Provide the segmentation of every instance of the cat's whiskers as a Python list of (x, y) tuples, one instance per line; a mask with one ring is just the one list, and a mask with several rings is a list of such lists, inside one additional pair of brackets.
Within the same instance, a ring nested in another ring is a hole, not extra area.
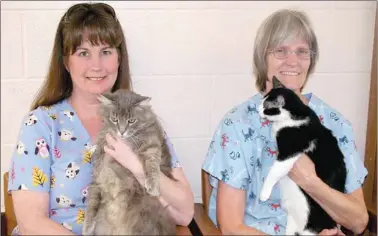
[(135, 146), (139, 147), (137, 140), (138, 139), (134, 136), (135, 137), (131, 136), (129, 138), (133, 143)]
[(136, 136), (136, 134), (137, 134), (141, 131), (145, 130), (150, 126), (155, 125), (152, 123), (147, 124), (149, 123), (146, 124), (142, 126), (138, 128), (140, 129), (135, 130), (130, 136)]

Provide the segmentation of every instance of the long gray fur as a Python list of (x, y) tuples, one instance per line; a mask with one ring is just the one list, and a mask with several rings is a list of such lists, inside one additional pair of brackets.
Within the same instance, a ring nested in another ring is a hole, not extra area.
[[(104, 126), (99, 135), (93, 159), (93, 181), (88, 188), (88, 203), (83, 228), (83, 235), (175, 235), (176, 229), (173, 221), (158, 199), (160, 192), (159, 179), (160, 171), (170, 178), (174, 179), (171, 173), (171, 156), (165, 138), (165, 134), (149, 103), (150, 98), (142, 96), (134, 92), (123, 90), (119, 90), (113, 93), (102, 94), (100, 98), (101, 104), (100, 113), (104, 120)], [(146, 180), (144, 186), (139, 183), (131, 172), (118, 163), (114, 158), (106, 156), (104, 149), (106, 143), (105, 134), (109, 133), (114, 137), (122, 137), (131, 145), (134, 152), (139, 156), (145, 172)]]

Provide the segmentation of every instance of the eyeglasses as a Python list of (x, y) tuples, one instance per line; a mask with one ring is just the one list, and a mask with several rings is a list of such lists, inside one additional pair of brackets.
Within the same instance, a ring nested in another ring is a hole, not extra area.
[(298, 59), (303, 60), (308, 60), (316, 53), (309, 49), (301, 48), (300, 48), (296, 50), (291, 50), (287, 48), (283, 47), (279, 47), (281, 48), (271, 49), (273, 50), (268, 50), (269, 53), (273, 53), (274, 56), (278, 59), (284, 59), (288, 58), (289, 54), (293, 53), (294, 52), (298, 58)]

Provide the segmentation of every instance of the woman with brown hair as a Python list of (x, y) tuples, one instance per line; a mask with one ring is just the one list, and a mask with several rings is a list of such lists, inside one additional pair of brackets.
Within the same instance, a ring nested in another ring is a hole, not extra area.
[[(31, 106), (31, 110), (23, 122), (18, 138), (17, 147), (12, 156), (8, 191), (11, 191), (18, 225), (17, 229), (22, 234), (58, 234), (62, 235), (75, 234), (82, 234), (82, 227), (86, 205), (87, 187), (91, 181), (92, 164), (91, 160), (95, 147), (96, 137), (103, 124), (98, 114), (99, 104), (98, 95), (105, 92), (121, 89), (132, 89), (127, 49), (122, 28), (112, 7), (103, 3), (82, 3), (70, 7), (61, 19), (57, 29), (47, 78)], [(173, 176), (179, 181), (173, 181), (161, 173), (160, 177), (161, 193), (159, 200), (166, 207), (177, 225), (188, 225), (193, 217), (193, 197), (190, 187), (171, 145), (168, 139), (166, 140), (172, 155)], [(135, 163), (135, 155), (124, 153), (122, 163)], [(127, 144), (123, 145), (122, 150), (127, 150)], [(132, 170), (132, 166), (124, 166)]]

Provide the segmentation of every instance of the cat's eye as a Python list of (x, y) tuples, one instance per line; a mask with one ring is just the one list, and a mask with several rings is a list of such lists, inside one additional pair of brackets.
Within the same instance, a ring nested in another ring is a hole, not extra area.
[(110, 119), (111, 122), (116, 123), (118, 122), (118, 118), (116, 117), (111, 116)]
[(129, 125), (130, 124), (135, 123), (136, 119), (132, 118), (131, 118), (129, 119), (128, 120)]

